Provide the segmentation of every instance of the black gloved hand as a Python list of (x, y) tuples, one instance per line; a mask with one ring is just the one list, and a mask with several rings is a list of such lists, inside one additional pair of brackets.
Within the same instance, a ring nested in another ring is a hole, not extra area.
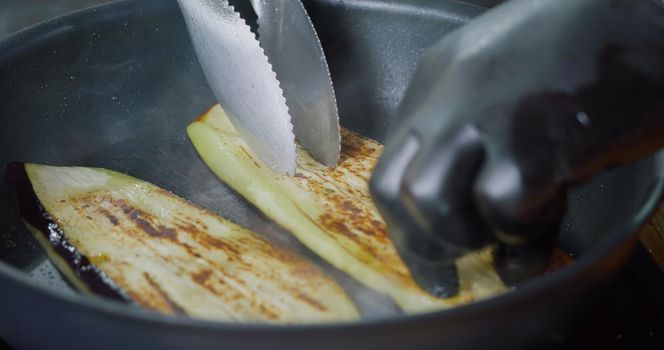
[(540, 272), (544, 269), (564, 211), (566, 190), (608, 167), (644, 156), (664, 145), (664, 3), (657, 0), (514, 0), (490, 11), (444, 38), (425, 54), (400, 109), (403, 122), (390, 137), (371, 181), (371, 189), (397, 248), (418, 282), (435, 295), (456, 294), (457, 282), (453, 259), (496, 239), (501, 243), (497, 261), (499, 271), (506, 282), (512, 283)]

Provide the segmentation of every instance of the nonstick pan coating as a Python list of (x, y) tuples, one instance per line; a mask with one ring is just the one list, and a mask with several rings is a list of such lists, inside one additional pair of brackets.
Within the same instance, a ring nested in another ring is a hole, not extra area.
[[(661, 157), (657, 156), (607, 173), (569, 195), (569, 211), (561, 236), (561, 246), (578, 255), (578, 262), (563, 270), (535, 280), (504, 296), (443, 312), (414, 316), (385, 316), (386, 309), (369, 315), (368, 319), (358, 323), (300, 326), (236, 325), (166, 317), (109, 301), (75, 294), (56, 278), (49, 275), (49, 263), (18, 217), (13, 194), (3, 177), (0, 186), (0, 335), (18, 348), (159, 349), (184, 348), (318, 349), (365, 348), (454, 349), (486, 345), (509, 348), (557, 341), (581, 323), (609, 278), (619, 270), (635, 242), (634, 233), (657, 204), (661, 193)], [(99, 166), (122, 171), (168, 189), (315, 259), (310, 253), (280, 229), (266, 221), (214, 177), (196, 155), (183, 130), (189, 122), (215, 103), (194, 56), (176, 1), (133, 0), (93, 8), (28, 29), (0, 43), (0, 165), (15, 160), (61, 165)], [(482, 12), (483, 8), (454, 1), (421, 0), (407, 1), (305, 0), (329, 59), (343, 125), (381, 141), (390, 125), (399, 124), (396, 109), (422, 51), (441, 36)], [(370, 301), (379, 298), (326, 266), (336, 277), (371, 309)]]

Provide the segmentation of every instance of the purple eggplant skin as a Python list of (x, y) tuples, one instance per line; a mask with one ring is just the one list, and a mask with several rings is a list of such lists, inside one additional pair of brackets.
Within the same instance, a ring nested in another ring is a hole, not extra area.
[(20, 214), (27, 224), (31, 225), (37, 231), (44, 236), (45, 240), (49, 242), (52, 250), (66, 262), (67, 266), (80, 281), (87, 287), (89, 292), (93, 294), (125, 302), (131, 302), (130, 298), (81, 253), (72, 245), (68, 242), (65, 235), (59, 226), (51, 217), (41, 204), (34, 190), (25, 168), (25, 162), (11, 162), (6, 165), (5, 174), (8, 181), (15, 191)]

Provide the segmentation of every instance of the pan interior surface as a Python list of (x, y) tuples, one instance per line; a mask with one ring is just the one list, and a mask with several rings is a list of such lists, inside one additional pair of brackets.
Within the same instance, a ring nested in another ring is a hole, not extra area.
[[(26, 30), (0, 43), (0, 166), (14, 160), (46, 164), (104, 167), (132, 175), (174, 192), (315, 261), (341, 282), (368, 316), (392, 315), (394, 306), (323, 262), (283, 230), (267, 220), (219, 181), (199, 158), (185, 134), (186, 126), (215, 102), (197, 62), (176, 2), (150, 0), (121, 2), (91, 9)], [(483, 11), (482, 7), (454, 1), (415, 1), (410, 6), (388, 1), (318, 1), (305, 1), (326, 52), (337, 95), (342, 125), (382, 141), (389, 127), (399, 123), (396, 109), (422, 52), (440, 37)], [(639, 215), (659, 192), (662, 157), (655, 156), (632, 165), (607, 172), (569, 195), (569, 212), (562, 227), (561, 246), (580, 256), (608, 240), (627, 239), (644, 218)], [(37, 283), (70, 294), (74, 293), (60, 278), (20, 219), (13, 192), (3, 175), (0, 182), (0, 263), (22, 271)]]

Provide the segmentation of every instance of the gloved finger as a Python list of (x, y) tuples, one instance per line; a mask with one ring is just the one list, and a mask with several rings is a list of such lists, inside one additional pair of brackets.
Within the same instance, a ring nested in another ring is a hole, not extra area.
[(369, 185), (371, 193), (379, 210), (389, 225), (393, 217), (397, 217), (403, 210), (400, 198), (400, 188), (404, 173), (411, 161), (419, 150), (420, 146), (419, 140), (408, 133), (406, 133), (402, 140), (395, 140), (386, 146), (384, 152), (378, 162), (371, 177)]
[(406, 171), (401, 189), (401, 197), (408, 213), (421, 228), (428, 233), (426, 239), (444, 246), (452, 246), (461, 251), (479, 248), (487, 243), (489, 236), (487, 228), (477, 211), (472, 194), (472, 186), (484, 158), (484, 150), (479, 132), (471, 125), (466, 125), (442, 135), (423, 146)]
[(548, 237), (541, 237), (535, 240), (516, 245), (504, 242), (499, 242), (496, 250), (494, 250), (494, 265), (498, 274), (506, 285), (515, 285), (541, 274), (546, 270), (549, 265), (552, 254), (555, 241), (555, 236)]
[(427, 238), (429, 234), (416, 225), (410, 216), (404, 216), (392, 223), (389, 232), (391, 237), (400, 256), (408, 268), (415, 281), (425, 290), (437, 297), (451, 297), (457, 294), (459, 290), (459, 280), (455, 262), (455, 258), (461, 255), (466, 250), (460, 250), (447, 245), (442, 245)]
[(499, 229), (498, 236), (504, 240), (508, 240), (514, 244), (530, 240), (541, 235), (550, 235), (559, 223), (561, 217), (565, 210), (564, 201), (566, 193), (565, 177), (559, 177), (560, 173), (555, 171), (555, 166), (550, 159), (540, 159), (540, 153), (533, 149), (533, 156), (527, 158), (523, 152), (520, 160), (514, 157), (515, 151), (489, 153), (487, 160), (478, 175), (473, 187), (473, 195), (478, 208), (485, 219), (494, 227)]
[(457, 256), (459, 252), (451, 252), (446, 246), (440, 245), (418, 227), (403, 206), (400, 190), (404, 175), (408, 166), (421, 147), (419, 141), (412, 133), (406, 133), (402, 139), (397, 139), (387, 147), (375, 170), (370, 182), (370, 189), (377, 206), (388, 226), (390, 236), (399, 254), (409, 269), (416, 282), (431, 294), (441, 297), (447, 297), (455, 295), (458, 291), (458, 280), (454, 260), (450, 257)]
[(505, 154), (501, 155), (496, 154), (487, 161), (477, 178), (473, 190), (476, 204), (485, 221), (491, 224), (494, 229), (494, 234), (500, 245), (494, 260), (498, 273), (506, 283), (513, 284), (541, 274), (547, 266), (552, 248), (560, 228), (561, 219), (565, 211), (566, 195), (565, 187), (563, 182), (551, 177), (542, 176), (542, 168), (549, 162), (532, 159), (518, 161)]
[(453, 129), (448, 132), (449, 137), (440, 137), (428, 142), (422, 139), (421, 135), (412, 130), (397, 150), (389, 153), (389, 162), (379, 166), (372, 179), (372, 190), (378, 200), (380, 209), (387, 221), (391, 236), (401, 256), (417, 282), (430, 293), (439, 296), (452, 296), (458, 292), (458, 280), (454, 260), (470, 250), (484, 245), (490, 237), (487, 229), (474, 207), (471, 190), (474, 177), (483, 159), (483, 151), (479, 134), (473, 127), (467, 126), (459, 130)]

